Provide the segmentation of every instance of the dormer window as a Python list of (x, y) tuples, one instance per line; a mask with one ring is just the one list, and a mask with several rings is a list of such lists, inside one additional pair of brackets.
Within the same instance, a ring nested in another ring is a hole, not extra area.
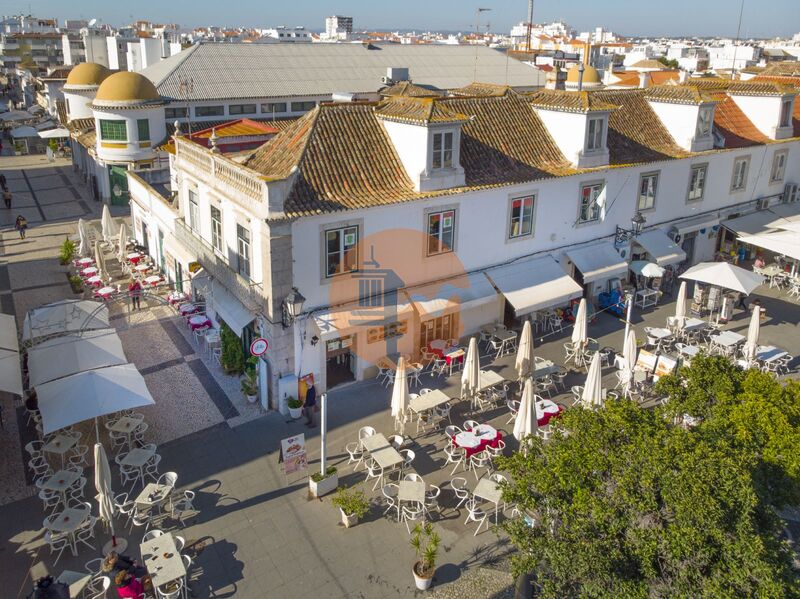
[(603, 141), (604, 127), (604, 117), (598, 117), (588, 119), (587, 136), (587, 151), (598, 151), (603, 149), (604, 145)]
[(452, 168), (453, 164), (453, 132), (439, 132), (433, 134), (432, 169)]
[(699, 110), (695, 137), (699, 139), (708, 137), (711, 133), (711, 129), (713, 120), (713, 107), (704, 107)]
[(792, 98), (782, 100), (780, 119), (780, 127), (789, 127), (791, 123), (792, 107)]

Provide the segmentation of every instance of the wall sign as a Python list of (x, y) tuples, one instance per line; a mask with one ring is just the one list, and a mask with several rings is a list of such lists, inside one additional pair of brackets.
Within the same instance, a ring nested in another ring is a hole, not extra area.
[(260, 356), (266, 353), (269, 347), (269, 344), (267, 340), (263, 338), (257, 338), (253, 340), (250, 346), (250, 351), (251, 355), (256, 356)]

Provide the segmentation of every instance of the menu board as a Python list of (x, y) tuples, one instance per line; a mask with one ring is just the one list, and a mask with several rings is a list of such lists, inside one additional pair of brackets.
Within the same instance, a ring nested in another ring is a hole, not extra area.
[(304, 434), (301, 434), (281, 440), (281, 450), (283, 461), (283, 468), (286, 475), (303, 470), (307, 469), (307, 456), (305, 444)]

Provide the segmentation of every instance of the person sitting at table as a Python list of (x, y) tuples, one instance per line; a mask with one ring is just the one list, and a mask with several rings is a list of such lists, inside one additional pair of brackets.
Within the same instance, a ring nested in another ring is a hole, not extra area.
[(102, 572), (116, 575), (120, 572), (127, 572), (136, 577), (141, 577), (147, 574), (147, 569), (137, 563), (138, 561), (130, 557), (124, 555), (120, 555), (116, 552), (112, 551), (106, 557), (101, 568)]
[(116, 588), (118, 596), (122, 599), (144, 599), (144, 585), (127, 571), (119, 571), (115, 577)]
[(764, 259), (762, 255), (760, 253), (756, 258), (753, 265), (754, 269), (756, 268), (761, 269), (765, 268), (766, 264)]

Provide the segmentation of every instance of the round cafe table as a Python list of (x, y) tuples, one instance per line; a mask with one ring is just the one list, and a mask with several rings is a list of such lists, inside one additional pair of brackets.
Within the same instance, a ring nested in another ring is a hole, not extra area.
[(86, 258), (80, 258), (76, 260), (76, 264), (80, 267), (84, 268), (92, 266), (94, 263), (94, 259), (89, 257), (84, 257)]
[(137, 252), (133, 252), (126, 255), (127, 258), (131, 263), (135, 265), (140, 261), (143, 256), (143, 255)]
[(117, 290), (115, 287), (107, 286), (96, 290), (94, 293), (95, 296), (101, 298), (105, 300), (109, 299), (113, 294), (117, 292)]
[(189, 326), (193, 331), (201, 328), (210, 327), (212, 323), (208, 317), (204, 315), (195, 315), (190, 317), (188, 321)]
[(559, 416), (563, 410), (563, 407), (548, 399), (543, 399), (535, 403), (537, 423), (540, 426), (544, 426), (548, 424), (551, 419)]
[(189, 299), (189, 296), (185, 293), (177, 291), (173, 291), (168, 294), (167, 299), (170, 305), (173, 305), (182, 303)]
[(86, 279), (86, 283), (94, 287), (101, 287), (103, 282), (101, 277), (97, 275), (96, 275), (89, 277)]
[(137, 264), (134, 268), (137, 272), (141, 273), (145, 273), (151, 270), (151, 266), (148, 264)]
[(149, 285), (152, 286), (156, 286), (160, 283), (162, 279), (161, 276), (157, 275), (152, 275), (150, 276), (149, 276), (144, 279), (144, 283)]
[(186, 316), (190, 314), (194, 314), (199, 309), (192, 303), (188, 302), (180, 305), (178, 309), (179, 313), (183, 316)]
[(90, 277), (95, 275), (98, 273), (98, 269), (95, 267), (87, 267), (80, 271), (80, 274), (85, 277)]
[(487, 446), (496, 447), (499, 440), (502, 440), (502, 434), (491, 426), (487, 424), (482, 424), (469, 431), (463, 431), (457, 434), (453, 439), (454, 444), (464, 449), (467, 457), (483, 451)]

